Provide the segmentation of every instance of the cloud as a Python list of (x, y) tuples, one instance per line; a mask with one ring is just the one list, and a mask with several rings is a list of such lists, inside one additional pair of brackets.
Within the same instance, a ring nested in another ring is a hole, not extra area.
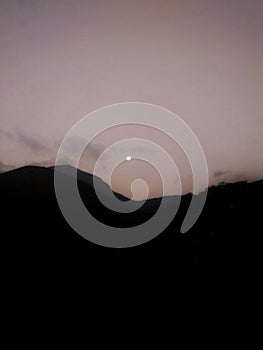
[(0, 173), (4, 171), (5, 171), (5, 167), (6, 165), (2, 162), (0, 160)]
[(11, 139), (14, 137), (13, 134), (14, 133), (8, 132), (10, 131), (2, 130), (0, 128), (0, 136), (5, 137)]
[(50, 159), (50, 160), (43, 161), (37, 162), (38, 161), (28, 162), (24, 164), (27, 166), (34, 166), (45, 167), (49, 167), (54, 165), (55, 161), (54, 159)]
[(15, 167), (6, 164), (1, 161), (0, 162), (0, 173), (2, 173), (10, 170)]
[(228, 175), (232, 172), (228, 171), (221, 171), (219, 170), (214, 172), (214, 177), (221, 177), (225, 175)]
[(32, 151), (36, 153), (41, 153), (50, 150), (50, 148), (46, 145), (40, 142), (37, 138), (27, 135), (26, 134), (22, 132), (17, 130), (12, 132), (3, 130), (0, 130), (0, 135), (1, 135), (15, 142), (19, 143), (23, 145)]
[[(111, 152), (108, 153), (107, 157), (113, 157), (117, 153), (116, 152), (122, 155), (126, 155), (135, 153), (139, 153), (147, 158), (147, 154), (155, 154), (156, 150), (150, 147), (143, 144), (144, 145), (138, 145), (134, 146), (133, 144), (125, 146), (121, 145), (119, 147), (117, 143), (116, 143)], [(90, 143), (86, 149), (87, 154), (93, 158), (96, 159), (111, 145), (106, 145), (100, 144)]]
[(30, 136), (28, 136), (20, 132), (17, 132), (16, 135), (17, 141), (21, 143), (30, 149), (35, 152), (39, 152), (48, 151), (49, 149), (50, 148), (46, 146), (36, 139)]
[(95, 159), (96, 159), (102, 154), (105, 149), (105, 146), (97, 144), (89, 144), (87, 148), (86, 149), (86, 153), (87, 151), (88, 155)]

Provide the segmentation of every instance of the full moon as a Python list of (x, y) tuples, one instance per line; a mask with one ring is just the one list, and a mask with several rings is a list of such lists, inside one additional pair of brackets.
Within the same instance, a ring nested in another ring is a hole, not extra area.
[(133, 158), (131, 156), (127, 156), (126, 159), (128, 161), (129, 161)]

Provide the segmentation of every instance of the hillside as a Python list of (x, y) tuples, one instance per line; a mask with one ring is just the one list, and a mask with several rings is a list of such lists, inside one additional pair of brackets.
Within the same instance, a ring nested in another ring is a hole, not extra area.
[[(1, 217), (0, 226), (5, 254), (8, 258), (7, 264), (37, 271), (79, 271), (83, 269), (95, 272), (104, 268), (106, 263), (107, 269), (117, 269), (120, 273), (124, 269), (139, 269), (141, 273), (152, 273), (163, 269), (166, 273), (183, 268), (201, 269), (210, 273), (224, 273), (241, 272), (247, 267), (255, 264), (254, 259), (257, 255), (262, 229), (262, 207), (263, 181), (258, 181), (253, 183), (241, 182), (209, 188), (205, 207), (198, 221), (190, 231), (182, 235), (179, 230), (189, 204), (192, 195), (183, 196), (179, 212), (167, 229), (154, 239), (145, 244), (133, 248), (119, 249), (108, 248), (96, 245), (86, 240), (73, 231), (66, 222), (61, 214), (56, 201), (53, 182), (54, 168), (30, 167), (24, 167), (0, 175), (1, 211)], [(117, 227), (126, 227), (144, 222), (149, 219), (159, 205), (160, 199), (150, 200), (137, 212), (128, 214), (119, 214), (103, 207), (97, 198), (92, 183), (92, 175), (81, 172), (78, 175), (80, 193), (90, 211), (101, 221)], [(111, 189), (100, 180), (100, 188), (104, 196)], [(65, 176), (71, 176), (71, 171), (68, 167)], [(116, 194), (123, 201), (128, 200), (120, 195)], [(169, 203), (169, 198), (164, 199)]]

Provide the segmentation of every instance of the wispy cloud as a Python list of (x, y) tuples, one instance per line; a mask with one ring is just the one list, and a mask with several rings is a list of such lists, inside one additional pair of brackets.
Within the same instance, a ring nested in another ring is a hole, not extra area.
[(93, 158), (96, 159), (102, 154), (105, 149), (105, 146), (98, 144), (89, 144), (87, 148), (86, 149), (87, 154)]
[(12, 131), (12, 132), (4, 130), (0, 130), (0, 135), (20, 144), (31, 150), (32, 152), (39, 153), (45, 152), (49, 150), (50, 148), (46, 145), (38, 140), (37, 138), (30, 135), (26, 135), (25, 133), (18, 130)]
[(214, 177), (220, 177), (231, 174), (231, 172), (229, 171), (223, 171), (219, 170), (214, 172)]
[(13, 168), (15, 167), (13, 166), (11, 166), (4, 163), (5, 162), (0, 161), (0, 173), (1, 173), (11, 170)]
[(24, 165), (29, 166), (29, 165), (32, 166), (48, 167), (49, 167), (54, 165), (55, 161), (54, 159), (52, 159), (48, 160), (39, 162), (35, 161), (31, 162), (28, 162)]
[(21, 143), (30, 149), (35, 152), (41, 152), (49, 150), (49, 147), (48, 147), (35, 138), (24, 134), (20, 132), (16, 132), (16, 137), (17, 141)]

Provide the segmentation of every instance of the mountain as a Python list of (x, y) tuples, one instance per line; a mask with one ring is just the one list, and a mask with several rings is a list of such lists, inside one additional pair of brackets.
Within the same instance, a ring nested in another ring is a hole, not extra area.
[[(192, 194), (182, 196), (179, 211), (169, 226), (158, 236), (145, 244), (131, 248), (119, 249), (108, 248), (89, 242), (73, 231), (62, 216), (56, 200), (54, 188), (54, 168), (28, 166), (0, 174), (0, 208), (1, 216), (0, 225), (2, 244), (4, 251), (6, 269), (10, 267), (34, 272), (79, 273), (83, 271), (99, 274), (106, 269), (109, 274), (116, 270), (121, 275), (135, 271), (143, 275), (174, 274), (179, 270), (187, 268), (205, 271), (208, 275), (215, 274), (238, 275), (258, 264), (255, 259), (259, 257), (260, 238), (262, 230), (262, 208), (263, 180), (251, 183), (241, 182), (210, 187), (204, 209), (196, 224), (185, 234), (180, 234), (180, 227), (188, 208)], [(93, 186), (93, 175), (78, 170), (78, 185), (81, 197), (89, 211), (99, 220), (110, 225), (123, 228), (146, 222), (155, 212), (161, 203), (161, 199), (148, 200), (140, 209), (133, 213), (121, 214), (104, 207), (98, 199)], [(101, 195), (107, 197), (110, 190), (109, 186), (97, 178)], [(74, 169), (64, 165), (60, 170), (68, 179), (72, 178)], [(172, 197), (164, 197), (165, 204), (169, 207)], [(117, 198), (125, 202), (128, 198), (116, 193)]]

